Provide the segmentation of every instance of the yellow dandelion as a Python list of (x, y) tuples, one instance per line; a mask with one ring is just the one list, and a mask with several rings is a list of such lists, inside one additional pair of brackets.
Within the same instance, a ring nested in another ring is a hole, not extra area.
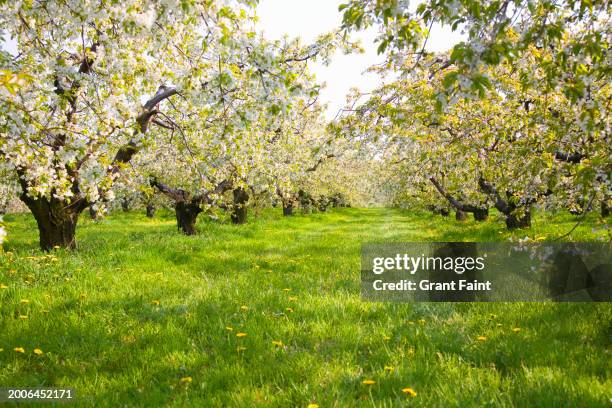
[(41, 349), (37, 348), (36, 347), (33, 351), (34, 354), (39, 355), (39, 356), (43, 354), (43, 351)]
[(192, 377), (188, 376), (186, 377), (184, 377), (180, 379), (180, 382), (184, 384), (191, 383), (192, 381)]
[(236, 337), (241, 338), (246, 337), (247, 335), (246, 333), (240, 332), (236, 334)]
[(283, 291), (288, 292), (292, 290), (291, 288), (284, 288)]
[(314, 404), (310, 404), (306, 407), (309, 408), (319, 408), (319, 406), (320, 405), (316, 404), (312, 403)]
[(29, 300), (27, 299), (21, 299), (20, 303), (23, 304), (28, 304), (29, 302)]
[(25, 349), (22, 347), (17, 347), (13, 349), (15, 350), (14, 351), (18, 353), (25, 353)]
[(410, 355), (414, 355), (415, 351), (414, 347), (410, 347), (408, 350), (408, 354)]
[(81, 299), (85, 299), (87, 296), (87, 295), (83, 293), (79, 295), (80, 300)]
[(384, 371), (391, 372), (395, 369), (394, 368), (393, 366), (384, 366)]
[(0, 284), (0, 289), (8, 289), (8, 286), (4, 284)]
[(477, 339), (479, 341), (486, 341), (487, 339), (487, 337), (485, 336), (478, 336)]
[(243, 311), (247, 311), (248, 310), (248, 306), (243, 305), (244, 306), (242, 306), (239, 308)]
[(502, 325), (503, 324), (499, 323), (495, 326), (500, 327), (502, 327)]
[(272, 344), (278, 347), (283, 347), (283, 342), (279, 340), (275, 340), (271, 342), (273, 343)]
[(294, 312), (294, 309), (290, 307), (289, 307), (285, 309), (287, 312), (292, 313)]
[(383, 336), (383, 339), (384, 341), (388, 341), (392, 338), (388, 336), (387, 336)]
[(159, 306), (160, 305), (160, 301), (158, 300), (155, 300), (151, 301), (151, 304), (155, 306)]
[(228, 326), (226, 326), (226, 330), (229, 331), (233, 331), (233, 328)]
[(19, 315), (19, 319), (23, 320), (27, 320), (28, 318), (28, 316), (26, 315)]
[(60, 246), (57, 245), (52, 248), (56, 249), (60, 249)]
[(490, 319), (494, 319), (498, 317), (496, 316), (498, 315), (492, 314), (490, 315)]
[(516, 327), (511, 330), (516, 333), (517, 333), (521, 331), (521, 329), (517, 327)]
[(369, 379), (365, 379), (367, 380), (363, 380), (362, 383), (364, 385), (373, 385), (377, 382), (376, 381)]
[(412, 397), (416, 397), (417, 395), (416, 391), (409, 387), (407, 387), (402, 389), (402, 392)]
[(426, 321), (424, 319), (420, 319), (419, 322), (421, 324), (425, 324)]
[(289, 299), (288, 297), (289, 301), (297, 301), (298, 298), (296, 297), (289, 297)]

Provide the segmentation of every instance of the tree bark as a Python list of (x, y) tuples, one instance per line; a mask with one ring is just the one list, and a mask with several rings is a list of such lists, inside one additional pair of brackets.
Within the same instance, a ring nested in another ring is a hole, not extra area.
[(231, 216), (232, 223), (236, 225), (241, 225), (247, 223), (248, 209), (247, 205), (249, 198), (248, 193), (242, 188), (237, 188), (233, 190), (233, 194), (234, 204)]
[(149, 218), (153, 218), (155, 215), (156, 209), (154, 205), (152, 204), (147, 204), (146, 207), (146, 216)]
[(481, 208), (483, 209), (478, 209), (473, 212), (474, 218), (477, 221), (485, 221), (488, 219), (489, 215), (489, 210), (486, 208)]
[(456, 217), (455, 217), (457, 221), (465, 221), (469, 218), (468, 217), (467, 213), (461, 210), (457, 209), (456, 212)]
[(44, 251), (49, 251), (57, 247), (68, 249), (76, 249), (76, 240), (75, 236), (77, 223), (79, 215), (86, 207), (84, 200), (79, 200), (71, 204), (63, 200), (42, 198), (32, 198), (23, 193), (20, 197), (33, 214), (38, 226), (40, 248)]
[(130, 208), (130, 202), (127, 198), (123, 198), (121, 201), (121, 206), (123, 211), (125, 212), (129, 212)]
[(506, 225), (509, 230), (516, 229), (523, 229), (531, 227), (531, 208), (530, 206), (522, 216), (518, 216), (515, 212), (513, 212), (506, 216)]
[(286, 216), (292, 216), (293, 214), (293, 212), (294, 206), (292, 201), (284, 202), (283, 200), (283, 215)]
[(604, 218), (610, 216), (611, 212), (611, 208), (607, 203), (606, 201), (602, 201), (601, 204), (601, 216)]
[(177, 202), (175, 206), (175, 210), (177, 222), (177, 226), (179, 230), (186, 235), (196, 235), (196, 231), (195, 224), (196, 226), (197, 216), (203, 211), (198, 204), (189, 203), (185, 202)]
[(89, 209), (89, 213), (91, 220), (95, 221), (99, 221), (98, 212), (94, 210), (93, 206), (90, 206)]

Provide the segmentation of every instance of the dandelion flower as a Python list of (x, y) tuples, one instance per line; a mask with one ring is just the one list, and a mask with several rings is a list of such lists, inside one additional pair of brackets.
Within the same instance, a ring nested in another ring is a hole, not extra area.
[(21, 299), (20, 303), (23, 304), (28, 304), (29, 302), (29, 300), (27, 299)]
[(233, 331), (233, 328), (228, 326), (226, 326), (226, 330), (229, 331)]
[(384, 371), (391, 372), (395, 369), (394, 368), (393, 366), (384, 366)]
[(239, 308), (243, 311), (247, 311), (248, 310), (248, 306), (243, 305), (244, 306), (242, 306)]
[(502, 327), (502, 325), (503, 324), (499, 323), (495, 326), (500, 327)]
[(186, 377), (181, 378), (180, 382), (184, 384), (191, 383), (192, 381), (192, 377), (188, 376)]
[(37, 348), (36, 347), (33, 351), (34, 354), (39, 355), (39, 356), (43, 354), (43, 351), (41, 349)]
[(412, 397), (416, 397), (417, 395), (416, 391), (409, 387), (407, 387), (402, 389), (402, 392)]
[(292, 290), (291, 288), (284, 288), (283, 291), (288, 292)]
[(242, 332), (240, 332), (236, 334), (236, 337), (241, 338), (245, 337), (246, 335), (247, 337), (247, 334)]
[(283, 347), (283, 342), (279, 340), (274, 340), (276, 341), (272, 341), (272, 344), (278, 347)]
[(294, 309), (289, 307), (285, 309), (287, 312), (292, 313), (294, 312)]
[(363, 383), (361, 384), (366, 385), (373, 385), (377, 382), (376, 381), (369, 379), (367, 379), (361, 382)]
[(319, 405), (317, 404), (310, 404), (306, 407), (309, 408), (319, 408)]
[(160, 304), (160, 301), (158, 300), (155, 300), (151, 301), (151, 304), (157, 306), (161, 305)]
[(8, 286), (4, 284), (0, 284), (0, 289), (7, 289), (8, 287)]
[(516, 327), (511, 330), (516, 333), (517, 333), (521, 331), (521, 329), (517, 327)]
[(296, 297), (289, 297), (289, 301), (297, 301), (298, 298)]
[(486, 341), (487, 339), (487, 337), (485, 336), (478, 336), (477, 339), (479, 341)]
[(384, 341), (388, 341), (392, 338), (390, 337), (385, 335), (384, 337), (383, 335), (383, 339)]
[(28, 316), (26, 315), (19, 315), (19, 319), (24, 320), (28, 319)]
[(22, 347), (17, 347), (13, 349), (15, 350), (14, 351), (18, 353), (25, 353), (25, 349)]

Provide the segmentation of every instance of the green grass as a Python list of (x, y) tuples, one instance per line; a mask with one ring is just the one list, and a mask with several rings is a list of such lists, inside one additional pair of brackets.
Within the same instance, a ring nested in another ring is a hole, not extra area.
[[(505, 304), (405, 304), (365, 303), (360, 300), (360, 243), (365, 242), (472, 240), (480, 241), (503, 240), (510, 236), (498, 218), (486, 223), (461, 223), (428, 214), (385, 209), (344, 209), (310, 216), (280, 217), (279, 210), (267, 211), (247, 225), (239, 227), (200, 220), (198, 237), (179, 236), (171, 212), (150, 221), (140, 214), (116, 214), (97, 224), (82, 217), (78, 231), (79, 250), (72, 253), (60, 250), (46, 256), (37, 249), (37, 232), (32, 217), (24, 215), (6, 217), (12, 238), (0, 260), (0, 296), (0, 387), (75, 387), (79, 406), (305, 407), (312, 402), (324, 407), (459, 406), (597, 406), (608, 407), (612, 388), (610, 357), (612, 309), (610, 304), (509, 303)], [(568, 215), (537, 217), (533, 230), (513, 233), (514, 237), (558, 235), (571, 229), (578, 218)], [(567, 239), (592, 240), (605, 233), (591, 230), (596, 220), (590, 217)], [(400, 391), (409, 386), (419, 394), (413, 399)], [(32, 353), (36, 346), (45, 352), (40, 357)], [(361, 384), (367, 378), (377, 382), (372, 386)], [(14, 347), (25, 347), (25, 354), (14, 352)]]

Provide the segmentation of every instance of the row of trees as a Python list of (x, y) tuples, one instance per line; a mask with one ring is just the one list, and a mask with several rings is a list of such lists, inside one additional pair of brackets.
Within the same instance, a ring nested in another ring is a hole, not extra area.
[(322, 168), (329, 159), (341, 156), (342, 142), (326, 131), (318, 101), (320, 87), (306, 68), (310, 60), (326, 61), (339, 46), (348, 50), (354, 46), (336, 34), (321, 35), (314, 44), (305, 46), (296, 40), (268, 41), (257, 32), (253, 1), (166, 1), (131, 0), (120, 4), (84, 1), (12, 3), (0, 5), (0, 24), (17, 44), (16, 52), (0, 51), (0, 66), (7, 75), (20, 76), (20, 83), (0, 88), (0, 160), (9, 166), (20, 189), (19, 196), (37, 220), (41, 249), (75, 248), (75, 232), (79, 215), (88, 207), (94, 217), (115, 199), (116, 192), (129, 185), (152, 197), (152, 188), (166, 195), (174, 203), (179, 228), (188, 235), (194, 233), (197, 214), (215, 207), (229, 209), (236, 224), (246, 222), (246, 210), (253, 197), (276, 193), (284, 203), (307, 186), (313, 181), (310, 174)]
[[(386, 64), (373, 68), (383, 76), (394, 78), (368, 95), (356, 94), (337, 125), (337, 132), (349, 135), (365, 149), (379, 155), (388, 164), (386, 176), (396, 203), (422, 204), (445, 214), (452, 207), (460, 220), (469, 212), (478, 220), (486, 219), (490, 208), (495, 207), (505, 218), (508, 229), (530, 227), (532, 206), (536, 204), (566, 208), (577, 214), (600, 205), (603, 217), (608, 215), (612, 197), (611, 190), (612, 162), (610, 134), (610, 15), (606, 1), (571, 1), (559, 3), (544, 1), (427, 1), (412, 10), (399, 0), (381, 1), (354, 0), (344, 6), (344, 28), (349, 31), (373, 25), (379, 28), (379, 52), (386, 54)], [(445, 24), (468, 36), (448, 53), (434, 54), (424, 51), (432, 24)]]
[[(320, 208), (384, 196), (395, 204), (428, 206), (442, 213), (453, 207), (461, 218), (468, 212), (483, 221), (494, 206), (505, 217), (508, 228), (529, 227), (531, 206), (539, 204), (582, 212), (599, 205), (606, 216), (611, 205), (610, 96), (609, 13), (606, 1), (490, 0), (424, 1), (414, 8), (402, 0), (353, 0), (342, 6), (344, 32), (322, 35), (310, 46), (295, 40), (268, 41), (258, 33), (252, 0), (163, 1), (133, 0), (119, 3), (70, 1), (9, 3), (0, 5), (0, 24), (17, 45), (15, 52), (0, 51), (0, 170), (7, 186), (17, 186), (20, 198), (37, 220), (42, 248), (74, 247), (77, 219), (86, 208), (96, 217), (119, 195), (123, 201), (135, 196), (153, 208), (156, 193), (164, 195), (174, 206), (180, 231), (192, 235), (198, 214), (216, 209), (229, 210), (233, 223), (245, 223), (250, 205), (279, 203), (288, 216), (295, 207)], [(309, 61), (328, 61), (335, 49), (354, 50), (349, 33), (371, 26), (379, 28), (378, 51), (386, 56), (385, 63), (371, 68), (384, 78), (383, 85), (366, 95), (352, 92), (347, 108), (330, 124), (325, 122), (318, 99), (320, 86), (308, 70)], [(447, 25), (467, 36), (448, 53), (432, 54), (425, 50), (433, 24)]]

